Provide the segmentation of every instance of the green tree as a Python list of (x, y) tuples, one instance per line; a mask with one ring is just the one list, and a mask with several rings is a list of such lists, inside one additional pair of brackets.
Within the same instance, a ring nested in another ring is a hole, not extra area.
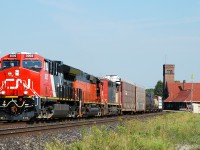
[(160, 96), (162, 96), (163, 92), (163, 82), (160, 80), (159, 80), (156, 85), (155, 87), (154, 94)]
[(146, 93), (149, 94), (154, 93), (154, 89), (152, 88), (148, 88), (150, 89), (146, 89)]

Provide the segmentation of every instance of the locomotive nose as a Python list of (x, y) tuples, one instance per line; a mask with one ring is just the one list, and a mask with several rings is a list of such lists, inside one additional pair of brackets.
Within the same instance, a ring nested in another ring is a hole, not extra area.
[(4, 70), (4, 75), (2, 81), (3, 79), (2, 85), (0, 85), (2, 89), (0, 91), (0, 95), (5, 96), (20, 96), (24, 95), (26, 96), (30, 93), (28, 89), (29, 89), (31, 85), (30, 86), (31, 82), (30, 79), (27, 79), (26, 74), (27, 73), (26, 70), (24, 72), (23, 68), (17, 67), (13, 68), (11, 68)]

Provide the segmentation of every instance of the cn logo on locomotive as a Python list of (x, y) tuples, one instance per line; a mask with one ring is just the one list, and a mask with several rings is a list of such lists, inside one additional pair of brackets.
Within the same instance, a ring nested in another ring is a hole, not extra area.
[[(24, 80), (20, 79), (16, 79), (16, 81), (13, 77), (13, 79), (6, 79), (4, 82), (5, 87), (7, 87), (7, 89), (18, 89), (19, 88), (19, 84), (23, 84), (23, 87), (27, 89), (29, 89), (31, 85), (31, 81), (29, 78), (27, 82)], [(9, 82), (15, 82), (15, 86), (9, 86), (9, 84), (6, 84)]]

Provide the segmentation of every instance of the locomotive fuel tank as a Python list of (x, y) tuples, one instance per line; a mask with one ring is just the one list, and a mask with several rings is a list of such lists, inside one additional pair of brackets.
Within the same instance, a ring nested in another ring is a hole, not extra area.
[(69, 106), (70, 105), (64, 104), (53, 104), (53, 107), (51, 111), (52, 111), (51, 116), (50, 114), (49, 118), (64, 118), (69, 116), (69, 111), (70, 113)]

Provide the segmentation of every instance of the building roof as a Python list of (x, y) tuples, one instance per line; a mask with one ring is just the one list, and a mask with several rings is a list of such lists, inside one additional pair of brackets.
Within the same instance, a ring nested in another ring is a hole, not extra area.
[(181, 91), (180, 91), (178, 95), (173, 101), (174, 102), (186, 102), (184, 101), (189, 100), (190, 102), (191, 96), (191, 90), (183, 90)]
[(192, 102), (190, 101), (195, 102), (200, 102), (200, 83), (185, 83), (183, 88), (183, 83), (179, 83), (173, 82), (175, 83), (169, 82), (171, 83), (167, 83), (168, 95), (170, 96), (163, 102)]

